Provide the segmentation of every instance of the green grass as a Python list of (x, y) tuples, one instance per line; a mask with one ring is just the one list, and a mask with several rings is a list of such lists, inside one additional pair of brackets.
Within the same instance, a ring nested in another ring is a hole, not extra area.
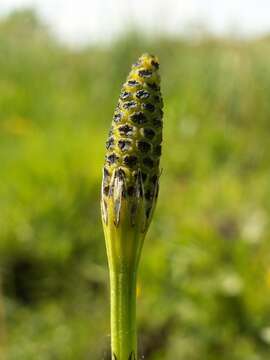
[(34, 16), (27, 12), (14, 14), (0, 23), (0, 247), (7, 336), (7, 359), (12, 360), (53, 359), (104, 359), (109, 345), (108, 275), (99, 206), (101, 174), (107, 131), (122, 83), (131, 63), (144, 51), (157, 54), (161, 63), (162, 88), (165, 106), (163, 158), (159, 200), (153, 222), (144, 247), (140, 270), (138, 297), (139, 342), (141, 351), (147, 360), (264, 360), (270, 356), (270, 222), (270, 159), (269, 144), (270, 38), (247, 42), (207, 39), (198, 43), (168, 39), (144, 40), (142, 36), (132, 35), (107, 47), (92, 47), (75, 51), (58, 44)]

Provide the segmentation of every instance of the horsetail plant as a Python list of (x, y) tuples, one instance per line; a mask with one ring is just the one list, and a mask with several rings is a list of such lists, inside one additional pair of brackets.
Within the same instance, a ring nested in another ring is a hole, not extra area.
[(101, 209), (108, 261), (110, 280), (111, 322), (111, 347), (113, 360), (137, 360), (136, 315), (136, 282), (138, 266), (144, 239), (152, 218), (158, 195), (160, 171), (159, 166), (161, 152), (162, 132), (163, 103), (160, 91), (159, 63), (157, 57), (144, 53), (133, 66), (122, 88), (119, 100), (114, 113), (112, 124), (106, 144), (107, 149), (103, 171), (101, 203)]

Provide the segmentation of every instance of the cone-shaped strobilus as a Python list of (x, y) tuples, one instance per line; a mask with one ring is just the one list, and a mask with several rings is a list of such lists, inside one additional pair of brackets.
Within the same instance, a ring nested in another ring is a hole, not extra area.
[(112, 124), (106, 146), (107, 150), (103, 172), (101, 204), (102, 219), (105, 237), (110, 277), (111, 301), (111, 344), (113, 360), (138, 360), (137, 353), (136, 324), (136, 281), (138, 265), (145, 236), (151, 220), (158, 196), (160, 170), (159, 165), (161, 152), (162, 132), (163, 103), (160, 91), (159, 62), (155, 56), (143, 54), (133, 66), (122, 88), (119, 100), (114, 113)]

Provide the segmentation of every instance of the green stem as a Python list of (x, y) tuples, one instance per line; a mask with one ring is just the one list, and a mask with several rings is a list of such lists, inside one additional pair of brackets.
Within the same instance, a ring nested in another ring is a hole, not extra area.
[(136, 324), (136, 272), (127, 272), (116, 273), (118, 272), (110, 272), (111, 300), (111, 337), (112, 359), (115, 360), (133, 360), (137, 359), (137, 347)]

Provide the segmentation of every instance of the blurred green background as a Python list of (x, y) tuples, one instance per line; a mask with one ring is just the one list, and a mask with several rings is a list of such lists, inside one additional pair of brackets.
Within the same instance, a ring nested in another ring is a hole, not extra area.
[(86, 359), (92, 360), (109, 359), (109, 307), (108, 278), (105, 248), (100, 218), (99, 197), (105, 142), (119, 91), (132, 62), (144, 51), (157, 54), (161, 63), (162, 89), (164, 100), (164, 139), (160, 196), (154, 219), (145, 243), (140, 269), (138, 296), (139, 347), (142, 358), (149, 360), (264, 360), (270, 358), (270, 155), (269, 151), (270, 111), (270, 37), (246, 41), (205, 38), (199, 41), (174, 38), (144, 39), (142, 34), (131, 34), (107, 46), (90, 46), (75, 50), (58, 42), (32, 11), (17, 11), (0, 20), (0, 248), (1, 290), (0, 307), (1, 359), (16, 360)]

